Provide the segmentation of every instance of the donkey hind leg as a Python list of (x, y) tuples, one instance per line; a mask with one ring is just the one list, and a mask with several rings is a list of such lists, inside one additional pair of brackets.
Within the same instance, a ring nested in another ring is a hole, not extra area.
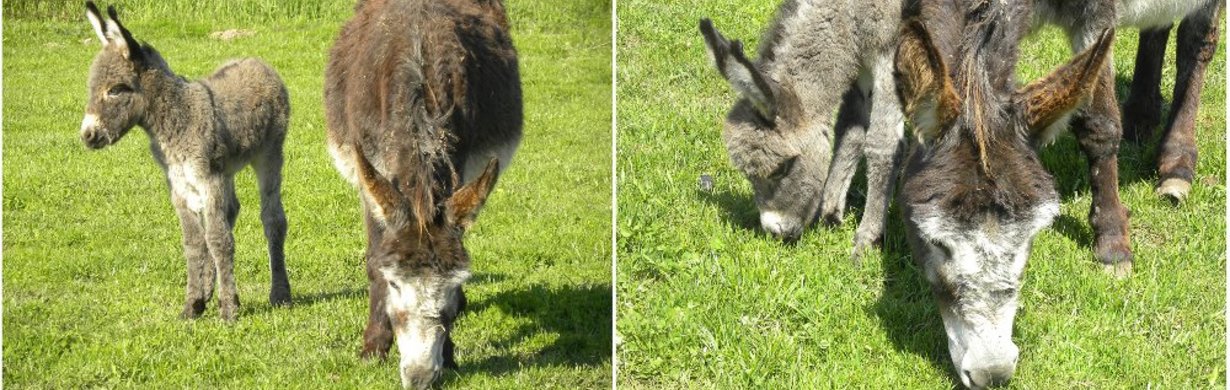
[(821, 221), (827, 226), (836, 226), (841, 224), (849, 188), (863, 153), (863, 146), (868, 120), (867, 96), (870, 91), (870, 75), (864, 75), (844, 93), (835, 128), (836, 149), (825, 183), (821, 205)]
[(391, 322), (386, 310), (386, 301), (388, 286), (388, 282), (379, 270), (379, 266), (374, 259), (373, 246), (378, 244), (381, 236), (383, 227), (374, 219), (365, 205), (364, 210), (368, 239), (368, 249), (366, 254), (367, 274), (369, 281), (369, 320), (363, 335), (364, 343), (360, 356), (363, 360), (378, 359), (384, 359), (392, 345), (394, 338)]
[(261, 219), (268, 246), (269, 260), (271, 275), (271, 286), (269, 301), (272, 306), (291, 306), (291, 296), (284, 254), (284, 246), (288, 228), (288, 224), (281, 199), (280, 190), (282, 177), (281, 172), (283, 161), (281, 148), (255, 160), (253, 166), (256, 173), (260, 195), (261, 211)]
[(872, 121), (868, 129), (864, 149), (867, 160), (867, 196), (860, 224), (856, 232), (852, 255), (856, 262), (864, 251), (881, 243), (891, 202), (900, 155), (904, 149), (904, 118), (895, 90), (895, 81), (893, 75), (893, 57), (891, 53), (880, 56), (874, 68), (875, 88), (871, 96), (871, 115)]
[(1221, 1), (1210, 1), (1201, 9), (1185, 18), (1178, 29), (1177, 48), (1177, 73), (1171, 109), (1171, 115), (1157, 158), (1159, 181), (1156, 191), (1158, 195), (1167, 197), (1177, 202), (1183, 200), (1189, 192), (1197, 160), (1197, 148), (1195, 140), (1195, 127), (1206, 68), (1216, 51), (1220, 16), (1223, 6)]
[(202, 215), (206, 242), (216, 270), (219, 293), (219, 311), (222, 318), (231, 323), (237, 318), (239, 303), (234, 275), (234, 240), (232, 231), (233, 219), (238, 213), (238, 203), (235, 196), (232, 178), (216, 175), (208, 180), (206, 202)]
[(208, 301), (212, 298), (215, 280), (215, 267), (211, 259), (205, 238), (202, 220), (195, 212), (189, 210), (184, 200), (172, 194), (172, 202), (180, 221), (183, 236), (182, 243), (187, 265), (187, 277), (186, 300), (183, 310), (179, 317), (183, 319), (193, 319), (199, 317), (205, 309)]
[(1123, 107), (1123, 138), (1138, 143), (1151, 139), (1154, 129), (1160, 124), (1162, 99), (1160, 92), (1160, 85), (1165, 53), (1171, 25), (1141, 31), (1130, 93)]

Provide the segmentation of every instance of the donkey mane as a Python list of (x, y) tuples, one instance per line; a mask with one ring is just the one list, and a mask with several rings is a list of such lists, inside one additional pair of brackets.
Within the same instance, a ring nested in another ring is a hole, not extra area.
[[(915, 16), (940, 25), (930, 25), (931, 31), (942, 37), (933, 38), (946, 62), (950, 64), (949, 71), (963, 103), (961, 117), (969, 126), (958, 126), (959, 131), (968, 131), (976, 144), (980, 166), (985, 175), (994, 176), (988, 151), (996, 144), (1005, 141), (1005, 137), (1019, 138), (1027, 135), (1020, 129), (996, 125), (997, 119), (1001, 120), (1015, 113), (1004, 111), (1011, 106), (994, 94), (986, 93), (992, 91), (1014, 90), (1018, 51), (1017, 44), (1026, 31), (1023, 23), (1013, 23), (1013, 19), (1027, 16), (1028, 8), (1006, 3), (1000, 0), (952, 0), (944, 2), (925, 2)], [(945, 45), (956, 41), (956, 47)]]

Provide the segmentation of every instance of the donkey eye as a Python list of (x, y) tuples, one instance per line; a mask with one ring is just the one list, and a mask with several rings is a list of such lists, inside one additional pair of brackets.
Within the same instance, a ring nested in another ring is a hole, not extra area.
[(132, 88), (124, 84), (120, 84), (113, 86), (106, 92), (109, 97), (115, 97), (120, 95), (124, 93), (132, 92)]
[(788, 174), (797, 160), (798, 156), (797, 155), (784, 161), (770, 174), (768, 178), (773, 180), (777, 180), (782, 178)]

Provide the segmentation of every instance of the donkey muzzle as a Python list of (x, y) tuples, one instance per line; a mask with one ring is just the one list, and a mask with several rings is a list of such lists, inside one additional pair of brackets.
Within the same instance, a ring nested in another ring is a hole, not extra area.
[(88, 147), (92, 149), (98, 149), (107, 145), (107, 138), (102, 130), (102, 124), (97, 115), (91, 114), (86, 114), (83, 119), (80, 130), (80, 137), (83, 143)]

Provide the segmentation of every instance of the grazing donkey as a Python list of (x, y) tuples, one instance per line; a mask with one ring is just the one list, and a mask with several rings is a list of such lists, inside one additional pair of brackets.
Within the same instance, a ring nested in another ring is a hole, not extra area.
[(923, 0), (917, 9), (908, 9), (895, 62), (902, 105), (915, 127), (916, 143), (906, 162), (900, 198), (912, 255), (921, 265), (937, 301), (948, 338), (950, 356), (963, 385), (974, 389), (1008, 381), (1013, 376), (1019, 352), (1011, 337), (1021, 279), (1034, 236), (1050, 224), (1060, 208), (1052, 177), (1044, 170), (1029, 139), (1030, 135), (1063, 123), (1065, 117), (1085, 103), (1097, 88), (1113, 42), (1112, 30), (1103, 30), (1089, 48), (1049, 75), (1020, 88), (1014, 85), (1019, 41), (1028, 32), (1031, 9), (1029, 2), (996, 0)]
[[(1178, 46), (1176, 63), (1178, 68), (1171, 107), (1171, 117), (1166, 126), (1156, 161), (1159, 179), (1156, 189), (1157, 194), (1178, 202), (1185, 198), (1190, 189), (1194, 174), (1197, 152), (1195, 141), (1195, 123), (1206, 66), (1217, 48), (1219, 20), (1224, 4), (1221, 0), (1103, 0), (1084, 2), (1069, 2), (1057, 0), (1037, 1), (1036, 23), (1050, 23), (1062, 27), (1072, 40), (1074, 50), (1079, 51), (1093, 41), (1092, 34), (1106, 28), (1119, 27), (1136, 27), (1141, 29), (1131, 92), (1124, 106), (1123, 137), (1138, 142), (1150, 139), (1161, 118), (1161, 96), (1159, 90), (1163, 60), (1172, 23), (1175, 19), (1184, 18), (1178, 33)], [(1090, 117), (1105, 117), (1108, 126), (1120, 123), (1113, 89), (1107, 89), (1106, 93), (1095, 95)], [(1105, 76), (1114, 77), (1109, 66)]]
[[(881, 239), (890, 199), (897, 155), (902, 143), (903, 119), (893, 87), (892, 58), (902, 10), (902, 1), (857, 3), (810, 0), (787, 0), (781, 5), (773, 22), (764, 34), (755, 64), (744, 55), (741, 41), (731, 41), (718, 32), (707, 18), (699, 26), (714, 65), (741, 96), (726, 117), (723, 137), (732, 162), (751, 182), (763, 229), (788, 242), (797, 240), (803, 229), (814, 221), (823, 206), (826, 223), (839, 223), (847, 192), (859, 157), (865, 153), (868, 160), (868, 196), (863, 218), (855, 237), (855, 256)], [(840, 107), (836, 127), (836, 146), (831, 114)]]
[(149, 137), (151, 153), (166, 175), (173, 205), (180, 219), (187, 265), (187, 297), (181, 318), (197, 318), (214, 292), (215, 275), (219, 288), (219, 313), (225, 321), (235, 321), (239, 306), (233, 270), (234, 242), (232, 230), (240, 208), (232, 179), (245, 165), (253, 165), (260, 189), (261, 217), (268, 245), (271, 273), (270, 303), (275, 306), (290, 305), (291, 298), (284, 258), (284, 244), (288, 226), (280, 195), (283, 144), (288, 124), (289, 104), (285, 86), (273, 68), (255, 59), (234, 60), (221, 66), (210, 77), (192, 83), (174, 74), (154, 47), (140, 44), (120, 22), (113, 6), (108, 8), (109, 20), (103, 17), (93, 2), (86, 2), (87, 17), (103, 46), (92, 63), (89, 80), (90, 95), (80, 132), (81, 139), (90, 149), (99, 149), (119, 141), (134, 125), (143, 128)]
[(496, 182), (499, 171), (509, 163), (520, 141), (522, 125), (522, 100), (517, 58), (503, 5), (499, 0), (368, 0), (357, 4), (354, 17), (343, 27), (331, 51), (326, 73), (325, 95), (329, 150), (340, 174), (360, 191), (366, 219), (370, 309), (361, 357), (384, 359), (395, 337), (401, 357), (400, 370), (403, 387), (427, 388), (439, 377), (444, 367), (456, 368), (450, 331), (465, 302), (461, 284), (468, 278), (470, 260), (461, 240)]

